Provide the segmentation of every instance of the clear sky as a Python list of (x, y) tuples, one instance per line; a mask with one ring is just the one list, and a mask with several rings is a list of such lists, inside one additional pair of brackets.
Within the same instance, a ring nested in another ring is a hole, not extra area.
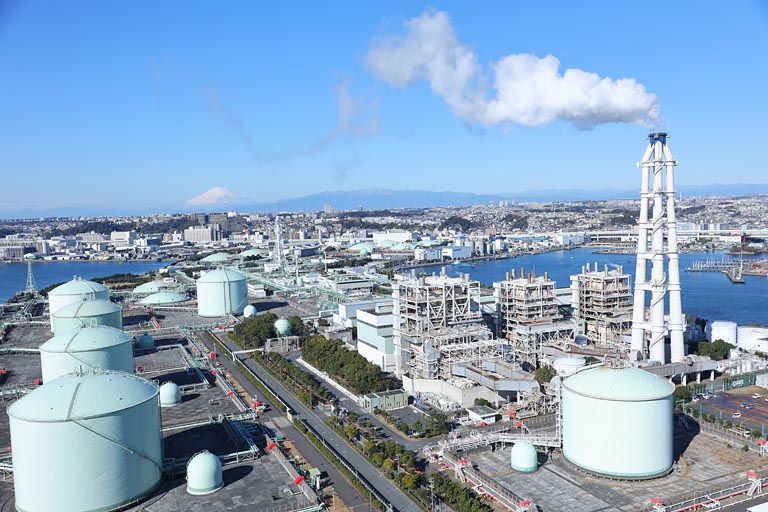
[(0, 1), (0, 212), (73, 206), (170, 211), (212, 187), (221, 186), (258, 203), (330, 190), (377, 188), (446, 190), (485, 193), (512, 193), (531, 189), (640, 187), (635, 163), (642, 155), (649, 126), (662, 127), (671, 134), (670, 146), (679, 163), (677, 178), (679, 184), (768, 183), (765, 147), (768, 139), (768, 1), (595, 2), (350, 2), (42, 1)]

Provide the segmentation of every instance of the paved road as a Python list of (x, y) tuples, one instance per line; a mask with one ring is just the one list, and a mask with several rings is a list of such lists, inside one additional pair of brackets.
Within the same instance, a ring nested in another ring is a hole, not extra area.
[[(367, 479), (386, 500), (399, 512), (417, 512), (421, 509), (389, 480), (382, 475), (375, 467), (350, 446), (338, 434), (325, 424), (322, 418), (300, 401), (281, 384), (247, 355), (238, 355), (238, 359), (244, 364), (256, 375), (269, 385), (280, 397), (285, 402), (303, 419), (309, 424), (346, 459), (348, 465), (354, 468)], [(222, 359), (222, 365), (234, 374), (242, 377), (241, 384), (251, 393), (261, 395), (255, 392), (256, 388), (230, 361)], [(296, 446), (313, 465), (317, 463), (310, 458), (310, 450), (305, 454), (304, 449), (312, 445), (294, 428)], [(337, 476), (333, 476), (337, 493), (346, 502), (347, 496), (338, 485), (343, 478), (334, 470)], [(232, 341), (227, 339), (224, 344), (230, 350), (236, 350), (240, 349)], [(353, 493), (349, 499), (360, 498), (360, 493), (353, 489)], [(327, 463), (323, 466), (317, 465), (332, 474), (328, 468), (333, 466)], [(212, 349), (210, 342), (205, 336), (201, 336), (208, 347)], [(315, 450), (316, 454), (321, 455)]]

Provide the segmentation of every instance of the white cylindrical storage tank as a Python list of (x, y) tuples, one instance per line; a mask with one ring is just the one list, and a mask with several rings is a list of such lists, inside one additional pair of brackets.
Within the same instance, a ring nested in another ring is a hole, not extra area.
[(13, 456), (14, 485), (16, 510), (26, 512), (81, 512), (113, 509), (146, 495), (161, 481), (163, 462), (157, 387), (148, 381), (125, 373), (98, 373), (80, 375), (68, 374), (38, 388), (14, 403), (8, 409)]
[(513, 470), (524, 472), (532, 472), (538, 470), (538, 454), (536, 449), (532, 444), (525, 442), (516, 442), (510, 450), (510, 463)]
[(102, 325), (112, 327), (121, 330), (123, 326), (122, 321), (122, 309), (117, 305), (107, 300), (99, 299), (83, 300), (63, 307), (53, 314), (53, 332), (56, 334), (78, 327), (92, 327)]
[(53, 326), (53, 315), (62, 308), (68, 305), (82, 301), (85, 298), (91, 298), (109, 300), (109, 289), (102, 284), (82, 279), (75, 276), (72, 280), (53, 289), (48, 292), (49, 306), (49, 311), (51, 318), (51, 326)]
[(553, 368), (557, 371), (558, 375), (563, 376), (568, 375), (585, 366), (586, 362), (584, 358), (573, 356), (571, 357), (556, 358), (553, 364)]
[(220, 269), (208, 273), (198, 279), (196, 284), (197, 288), (198, 314), (204, 317), (218, 317), (232, 314), (241, 315), (247, 303), (248, 297), (246, 276), (238, 272), (227, 269)]
[(175, 383), (170, 381), (162, 384), (159, 389), (160, 401), (161, 407), (171, 407), (180, 404), (182, 400), (181, 397), (181, 392), (179, 386)]
[(257, 314), (257, 310), (255, 306), (249, 304), (244, 308), (243, 315), (247, 318), (255, 316)]
[(149, 295), (138, 301), (138, 304), (145, 306), (159, 306), (179, 304), (189, 300), (188, 296), (182, 293), (169, 291), (160, 291)]
[(666, 380), (635, 367), (617, 368), (601, 366), (580, 371), (564, 379), (562, 385), (563, 453), (569, 461), (587, 471), (604, 476), (631, 479), (651, 478), (664, 474), (671, 468), (673, 461), (673, 385)]
[(65, 331), (56, 335), (40, 346), (42, 373), (43, 382), (47, 383), (76, 369), (83, 371), (98, 370), (110, 370), (133, 373), (133, 337), (123, 331), (106, 326), (76, 328)]
[(722, 340), (735, 346), (737, 345), (738, 335), (736, 322), (728, 321), (715, 321), (711, 323), (710, 342), (713, 342), (717, 340)]
[(187, 493), (194, 495), (203, 495), (210, 494), (215, 492), (223, 487), (222, 467), (221, 462), (218, 457), (207, 451), (203, 451), (194, 455), (189, 461), (187, 465)]
[[(750, 351), (768, 352), (768, 328), (755, 326), (740, 326), (737, 331), (738, 347)], [(736, 345), (735, 341), (733, 344)]]

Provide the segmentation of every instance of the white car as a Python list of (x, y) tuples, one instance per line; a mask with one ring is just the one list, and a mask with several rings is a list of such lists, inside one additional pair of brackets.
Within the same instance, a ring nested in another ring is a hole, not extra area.
[(733, 418), (739, 418), (743, 415), (739, 412), (734, 412), (732, 415)]
[(762, 395), (758, 393), (754, 393), (752, 396), (753, 399), (757, 399), (762, 398)]

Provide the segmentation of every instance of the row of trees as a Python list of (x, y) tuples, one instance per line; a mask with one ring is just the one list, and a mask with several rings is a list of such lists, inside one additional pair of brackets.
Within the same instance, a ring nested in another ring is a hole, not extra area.
[(493, 508), (474, 495), (472, 491), (466, 488), (460, 483), (449, 479), (440, 473), (434, 473), (431, 478), (434, 488), (434, 493), (450, 505), (456, 512), (491, 512)]
[(291, 361), (276, 353), (266, 353), (263, 357), (268, 366), (271, 367), (272, 372), (278, 379), (292, 387), (295, 395), (307, 405), (313, 406), (320, 402), (326, 403), (336, 398), (329, 392), (312, 376)]
[(332, 375), (359, 394), (363, 394), (401, 388), (400, 382), (384, 373), (377, 365), (371, 363), (358, 353), (350, 351), (339, 340), (331, 340), (321, 337), (312, 337), (305, 342), (302, 347), (302, 356), (307, 362)]
[(709, 343), (703, 342), (699, 343), (697, 351), (699, 355), (707, 356), (714, 360), (722, 360), (727, 358), (730, 352), (735, 346), (720, 339), (719, 339)]

